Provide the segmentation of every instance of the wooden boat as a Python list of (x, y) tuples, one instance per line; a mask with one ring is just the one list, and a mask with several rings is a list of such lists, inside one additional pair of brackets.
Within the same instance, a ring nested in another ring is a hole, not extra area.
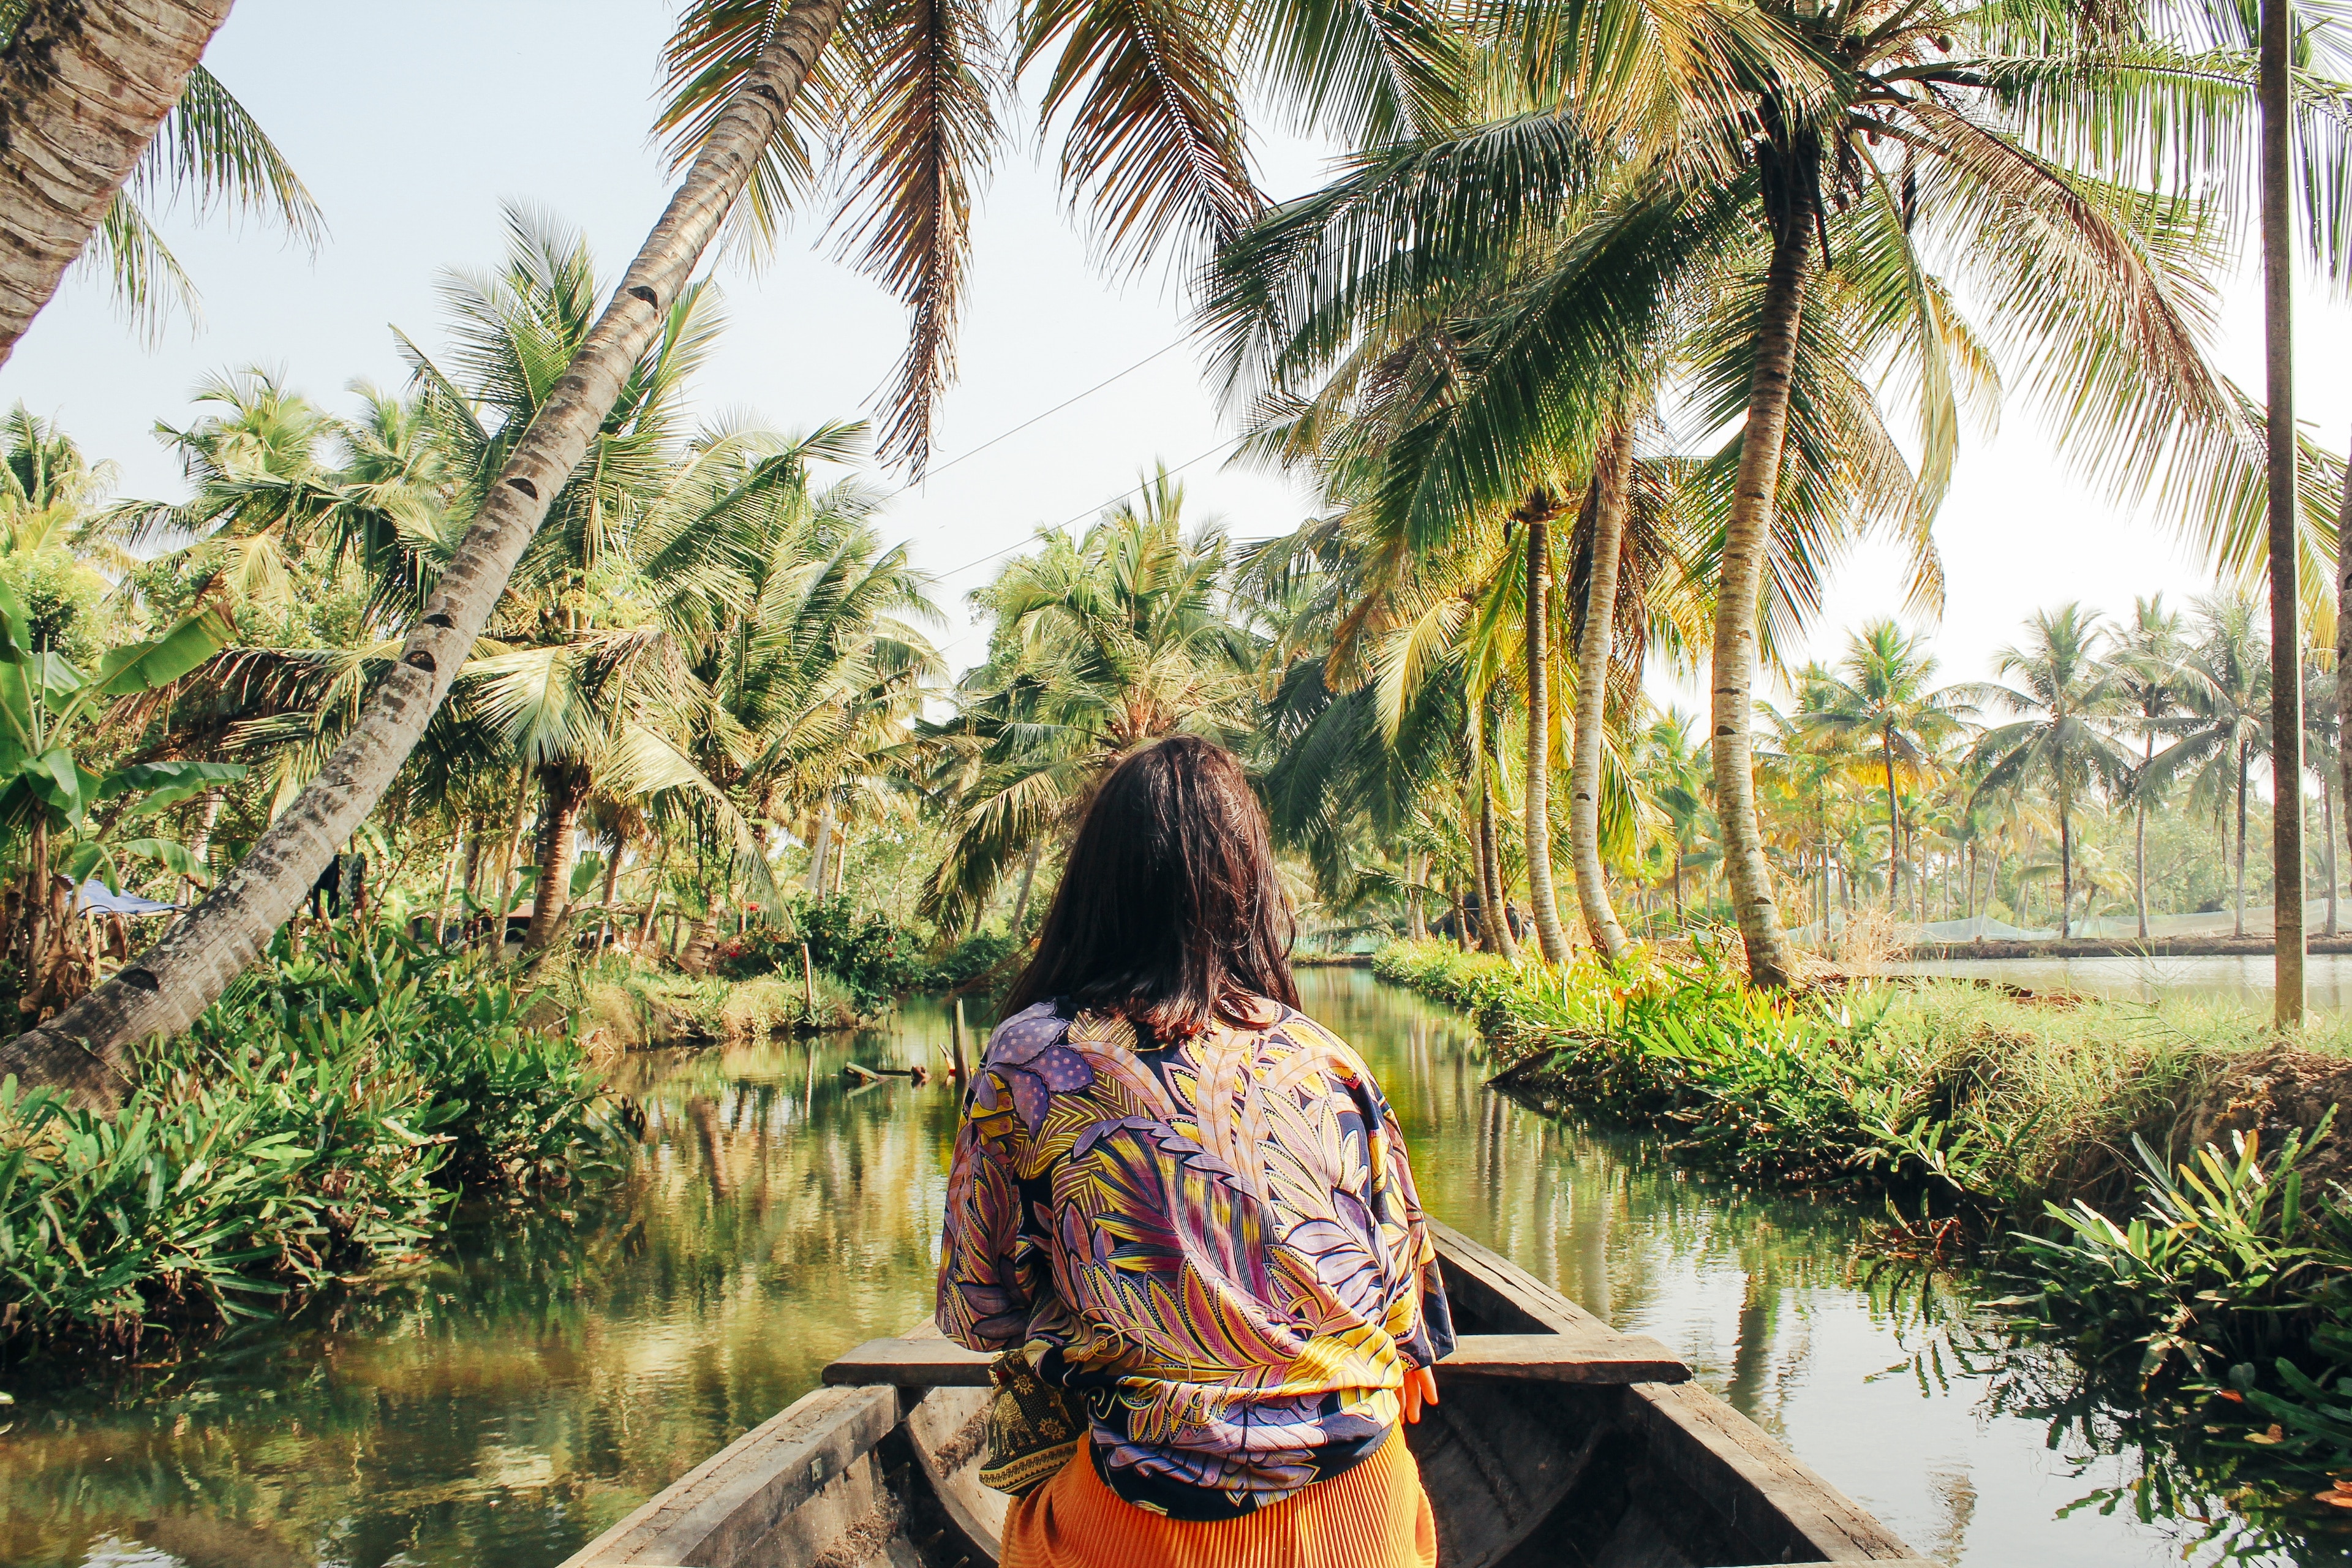
[[(1688, 1381), (1690, 1370), (1656, 1341), (1620, 1333), (1486, 1247), (1439, 1226), (1442, 1265), (1462, 1344), (1437, 1370), (1443, 1400), (1406, 1430), (1436, 1513), (1442, 1568), (1721, 1568), (1766, 1563), (1828, 1562), (1935, 1567), (1730, 1407)], [(568, 1568), (983, 1568), (994, 1563), (1008, 1499), (978, 1482), (984, 1439), (986, 1358), (961, 1350), (925, 1323), (904, 1338), (861, 1345), (826, 1369), (824, 1385), (738, 1439), (566, 1561)]]

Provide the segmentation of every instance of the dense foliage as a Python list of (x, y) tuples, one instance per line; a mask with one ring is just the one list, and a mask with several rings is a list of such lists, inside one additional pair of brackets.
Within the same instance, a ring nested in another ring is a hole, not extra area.
[(384, 929), (345, 924), (315, 933), (299, 952), (282, 939), (267, 964), (243, 977), (188, 1035), (152, 1049), (122, 1108), (110, 1113), (71, 1108), (48, 1090), (0, 1088), (0, 1321), (13, 1336), (137, 1338), (148, 1326), (194, 1327), (275, 1310), (352, 1268), (400, 1258), (436, 1237), (459, 1194), (560, 1186), (591, 1177), (609, 1157), (596, 1081), (575, 1038), (525, 1027), (527, 999), (510, 982)]

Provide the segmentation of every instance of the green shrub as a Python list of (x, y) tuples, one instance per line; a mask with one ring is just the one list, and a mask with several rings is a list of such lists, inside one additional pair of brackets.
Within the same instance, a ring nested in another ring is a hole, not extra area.
[(1590, 957), (1555, 969), (1426, 942), (1393, 944), (1375, 958), (1375, 973), (1464, 1006), (1517, 1062), (1515, 1087), (1561, 1105), (1630, 1118), (1667, 1129), (1683, 1154), (1749, 1175), (1894, 1187), (1979, 1222), (2035, 1213), (2045, 1198), (2110, 1195), (2131, 1185), (2130, 1139), (2145, 1134), (2168, 1148), (2182, 1100), (2218, 1055), (2260, 1037), (2241, 1017), (2203, 1009), (2158, 1011), (2129, 1003), (2034, 1005), (1991, 989), (1957, 982), (1863, 984), (1831, 992), (1759, 993), (1705, 949), (1687, 969), (1644, 952), (1614, 968)]
[(2121, 1226), (2088, 1203), (2047, 1206), (2056, 1235), (2019, 1234), (2016, 1245), (2039, 1289), (2023, 1300), (2045, 1327), (2063, 1330), (2078, 1353), (2095, 1363), (2127, 1355), (2141, 1384), (2167, 1374), (2218, 1375), (2224, 1366), (2302, 1352), (2316, 1329), (2352, 1303), (2352, 1216), (2330, 1195), (2306, 1189), (2297, 1163), (2307, 1147), (2328, 1135), (2332, 1110), (2309, 1139), (2294, 1134), (2266, 1161), (2252, 1135), (2235, 1134), (2229, 1157), (2209, 1144), (2189, 1163), (2172, 1168), (2143, 1141), (2137, 1143), (2145, 1199), (2141, 1213)]
[(790, 908), (787, 925), (754, 927), (722, 942), (714, 955), (713, 970), (725, 979), (742, 980), (771, 973), (799, 974), (801, 946), (805, 942), (813, 966), (838, 983), (859, 1015), (880, 1013), (898, 996), (929, 982), (932, 975), (915, 934), (878, 913), (861, 913), (845, 895), (827, 900), (798, 899)]
[(534, 1035), (518, 1021), (526, 1004), (503, 979), (387, 929), (343, 928), (318, 936), (299, 957), (282, 941), (186, 1033), (143, 1054), (127, 1102), (112, 1113), (70, 1108), (53, 1093), (0, 1084), (0, 1334), (135, 1336), (150, 1324), (178, 1326), (262, 1313), (352, 1268), (412, 1251), (441, 1231), (457, 1187), (507, 1188), (561, 1183), (609, 1164), (612, 1147), (577, 1037)]
[(1025, 952), (1027, 942), (1005, 932), (984, 930), (963, 938), (937, 961), (929, 983), (940, 990), (955, 991), (983, 984), (992, 990), (1009, 983), (1015, 960)]

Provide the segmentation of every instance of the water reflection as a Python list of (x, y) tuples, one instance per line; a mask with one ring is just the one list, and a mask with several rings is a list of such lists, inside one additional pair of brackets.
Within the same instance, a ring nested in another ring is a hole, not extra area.
[(473, 1215), (442, 1261), (374, 1282), (298, 1323), (234, 1339), (184, 1373), (154, 1372), (130, 1389), (45, 1386), (41, 1366), (10, 1368), (3, 1384), (20, 1399), (0, 1440), (0, 1563), (144, 1562), (219, 1565), (441, 1563), (528, 1568), (558, 1561), (719, 1446), (799, 1395), (845, 1343), (904, 1328), (929, 1293), (953, 1103), (944, 1086), (845, 1084), (842, 1060), (899, 1066), (947, 1038), (938, 1009), (915, 1007), (889, 1036), (631, 1060), (624, 1083), (645, 1105), (648, 1153), (626, 1186), (594, 1204), (537, 1216)]
[[(472, 1565), (544, 1568), (716, 1448), (806, 1390), (825, 1361), (849, 1342), (902, 1328), (927, 1306), (953, 1105), (945, 1083), (845, 1082), (845, 1057), (876, 1067), (943, 1061), (948, 1022), (936, 1006), (913, 1005), (886, 1032), (841, 1042), (631, 1059), (620, 1085), (644, 1106), (648, 1153), (625, 1189), (561, 1214), (474, 1216), (443, 1261), (376, 1279), (292, 1325), (249, 1333), (181, 1371), (120, 1369), (137, 1381), (103, 1387), (46, 1384), (38, 1365), (0, 1373), (20, 1402), (0, 1439), (0, 1563), (36, 1565)], [(1703, 1378), (1924, 1551), (1958, 1563), (2151, 1564), (2179, 1560), (2181, 1540), (2166, 1528), (2063, 1507), (2131, 1477), (2115, 1458), (2074, 1463), (2043, 1447), (2043, 1417), (2010, 1412), (1994, 1400), (2001, 1356), (1972, 1360), (1967, 1304), (1939, 1287), (1873, 1289), (1857, 1266), (1858, 1216), (1843, 1207), (1745, 1191), (1677, 1168), (1647, 1142), (1565, 1126), (1486, 1092), (1477, 1043), (1458, 1017), (1349, 970), (1303, 974), (1309, 1008), (1360, 1045), (1400, 1109), (1429, 1206), (1618, 1323), (1675, 1345)]]

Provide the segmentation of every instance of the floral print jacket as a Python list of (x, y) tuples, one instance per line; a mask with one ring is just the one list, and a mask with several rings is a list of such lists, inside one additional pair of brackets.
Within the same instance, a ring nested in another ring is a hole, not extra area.
[(1038, 1005), (1005, 1021), (992, 1035), (969, 1093), (950, 1176), (936, 1315), (942, 1331), (975, 1351), (1022, 1348), (1045, 1379), (1084, 1397), (1102, 1479), (1129, 1501), (1183, 1519), (1227, 1518), (1280, 1500), (1373, 1452), (1398, 1419), (1404, 1369), (1433, 1364), (1454, 1348), (1450, 1318), (1396, 1119), (1363, 1061), (1348, 1045), (1301, 1014), (1262, 1001), (1254, 1022), (1159, 1047), (1124, 1019)]

